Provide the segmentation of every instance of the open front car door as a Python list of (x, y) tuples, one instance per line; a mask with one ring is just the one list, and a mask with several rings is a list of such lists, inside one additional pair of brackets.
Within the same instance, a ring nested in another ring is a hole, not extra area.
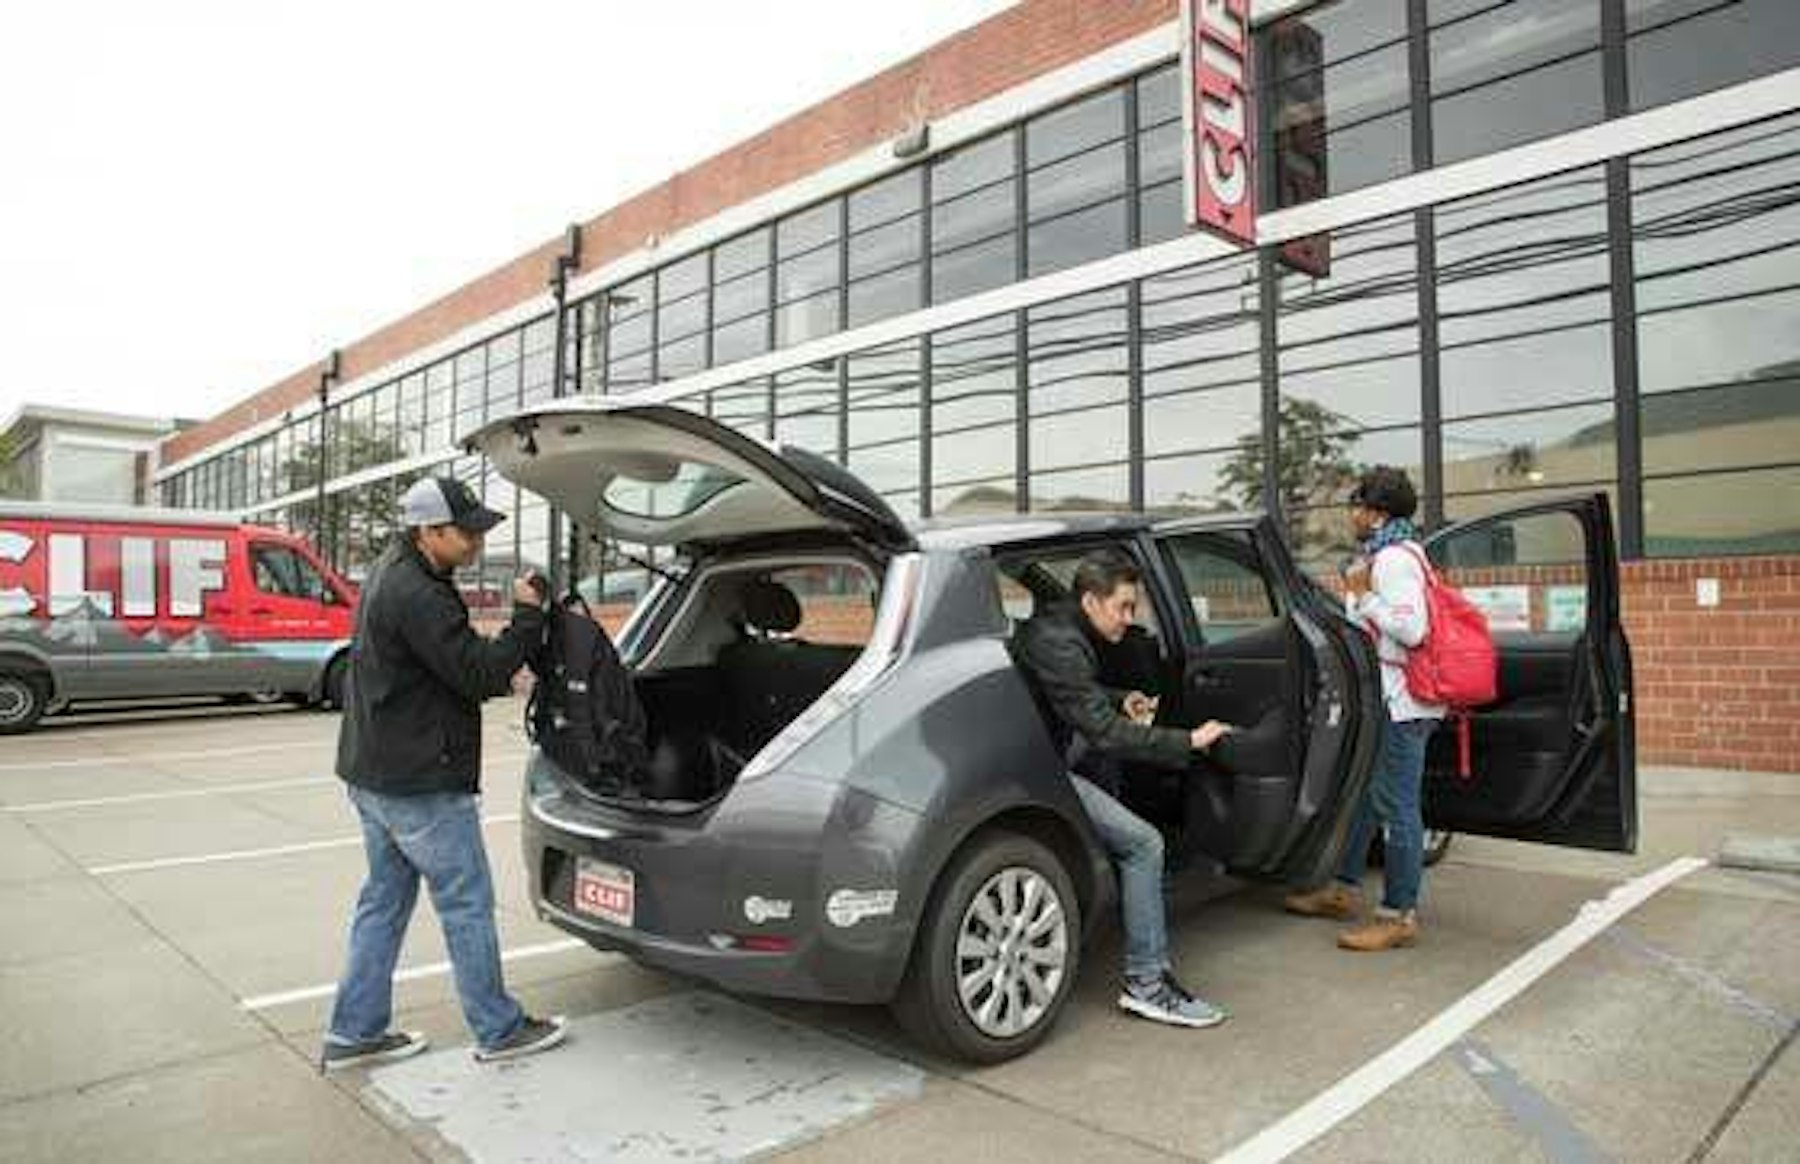
[(1447, 726), (1431, 742), (1425, 774), (1425, 820), (1432, 828), (1604, 850), (1635, 851), (1637, 828), (1631, 658), (1620, 617), (1619, 568), (1607, 495), (1595, 495), (1507, 511), (1444, 530), (1425, 543), (1430, 557), (1446, 579), (1487, 612), (1499, 655), (1499, 698), (1471, 716), (1472, 770), (1462, 773), (1456, 731)]

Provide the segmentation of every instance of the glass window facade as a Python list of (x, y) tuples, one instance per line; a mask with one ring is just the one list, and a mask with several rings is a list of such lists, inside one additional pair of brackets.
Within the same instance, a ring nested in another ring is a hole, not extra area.
[(1271, 159), (1272, 205), (1289, 206), (1354, 189), (1410, 172), (1412, 165), (1409, 48), (1406, 0), (1351, 0), (1314, 9), (1276, 21), (1263, 36), (1261, 98), (1273, 121), (1263, 139)]
[(1594, 167), (1446, 206), (1437, 212), (1438, 358), (1442, 385), (1444, 488), (1447, 504), (1467, 495), (1547, 488), (1612, 487), (1617, 475), (1615, 442), (1604, 435), (1612, 431), (1614, 383), (1605, 173)]
[(1642, 109), (1681, 99), (1800, 65), (1800, 6), (1789, 0), (1623, 0), (1627, 25), (1627, 69), (1632, 107)]
[(1600, 0), (1519, 0), (1498, 4), (1488, 0), (1429, 0), (1429, 44), (1433, 161), (1442, 165), (1595, 123), (1604, 117), (1604, 83), (1600, 43)]
[(1631, 164), (1644, 503), (1645, 547), (1649, 553), (1672, 555), (1800, 551), (1800, 159), (1800, 115), (1640, 155)]

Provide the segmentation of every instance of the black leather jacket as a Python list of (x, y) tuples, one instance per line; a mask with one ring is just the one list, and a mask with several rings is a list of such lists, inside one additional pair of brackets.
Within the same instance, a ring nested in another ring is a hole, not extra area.
[(380, 557), (361, 593), (348, 673), (337, 757), (337, 774), (347, 782), (389, 796), (479, 790), (482, 700), (510, 693), (512, 678), (541, 639), (544, 615), (536, 606), (514, 606), (511, 624), (491, 640), (472, 628), (465, 603), (449, 577), (435, 570), (411, 540), (403, 536)]
[(1137, 724), (1122, 713), (1124, 693), (1103, 685), (1100, 650), (1079, 607), (1062, 603), (1034, 615), (1019, 631), (1014, 644), (1018, 658), (1030, 671), (1056, 722), (1054, 731), (1074, 770), (1096, 778), (1121, 761), (1146, 763), (1167, 768), (1186, 768), (1192, 760), (1189, 732), (1176, 728)]

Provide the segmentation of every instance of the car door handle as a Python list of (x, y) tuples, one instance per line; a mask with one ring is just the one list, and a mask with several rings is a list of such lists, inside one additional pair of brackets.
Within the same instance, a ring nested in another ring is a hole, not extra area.
[(248, 613), (253, 616), (271, 616), (275, 613), (273, 608), (261, 606), (250, 607)]

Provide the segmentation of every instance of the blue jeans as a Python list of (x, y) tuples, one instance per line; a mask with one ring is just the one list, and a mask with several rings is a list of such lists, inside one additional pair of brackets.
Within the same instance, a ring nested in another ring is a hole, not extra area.
[(387, 796), (349, 785), (348, 794), (360, 817), (369, 871), (358, 900), (351, 929), (347, 965), (337, 993), (326, 1039), (338, 1043), (361, 1043), (386, 1033), (392, 1020), (392, 982), (395, 966), (423, 876), (441, 923), (465, 1020), (483, 1048), (492, 1048), (514, 1033), (524, 1020), (522, 1008), (504, 989), (494, 912), (495, 900), (480, 824), (477, 796), (457, 793)]
[(1439, 721), (1429, 719), (1384, 722), (1376, 765), (1349, 835), (1336, 876), (1339, 881), (1358, 887), (1361, 882), (1374, 833), (1379, 826), (1384, 834), (1384, 908), (1403, 912), (1416, 908), (1422, 885), (1424, 836), (1421, 802), (1421, 791), (1427, 744)]
[(1099, 838), (1117, 868), (1125, 943), (1124, 972), (1129, 981), (1153, 981), (1159, 979), (1169, 964), (1163, 885), (1164, 845), (1160, 832), (1102, 789), (1080, 776), (1071, 776), (1075, 791)]

